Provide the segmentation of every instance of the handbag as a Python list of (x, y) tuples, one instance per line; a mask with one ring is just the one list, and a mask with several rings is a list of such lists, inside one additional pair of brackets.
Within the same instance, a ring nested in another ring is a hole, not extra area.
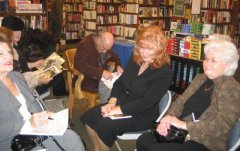
[(37, 146), (42, 146), (42, 148), (45, 148), (42, 143), (42, 142), (48, 138), (48, 136), (44, 136), (32, 135), (18, 135), (16, 136), (15, 136), (11, 142), (11, 149), (15, 151), (28, 151), (32, 149)]
[(168, 134), (165, 136), (160, 135), (156, 130), (152, 131), (155, 138), (156, 142), (161, 143), (178, 143), (182, 144), (185, 140), (186, 137), (188, 133), (188, 131), (183, 129), (178, 128), (172, 125), (171, 125), (169, 130), (168, 128)]

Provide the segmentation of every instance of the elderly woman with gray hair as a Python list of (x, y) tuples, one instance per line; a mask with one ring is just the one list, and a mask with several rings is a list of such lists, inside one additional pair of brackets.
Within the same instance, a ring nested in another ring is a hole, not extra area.
[(178, 97), (176, 101), (172, 103), (171, 107), (166, 114), (161, 120), (156, 130), (160, 135), (165, 136), (167, 135), (171, 125), (188, 131), (188, 134), (185, 140), (182, 144), (176, 143), (160, 143), (156, 142), (155, 137), (150, 132), (144, 134), (137, 139), (137, 151), (171, 151), (175, 150), (182, 151), (203, 151), (208, 150), (221, 151), (226, 150), (226, 144), (229, 133), (234, 124), (240, 118), (240, 85), (233, 77), (234, 74), (238, 66), (239, 55), (234, 44), (228, 41), (222, 40), (216, 40), (214, 41), (210, 41), (204, 48), (205, 57), (203, 64), (204, 74), (197, 75), (190, 85), (182, 95)]

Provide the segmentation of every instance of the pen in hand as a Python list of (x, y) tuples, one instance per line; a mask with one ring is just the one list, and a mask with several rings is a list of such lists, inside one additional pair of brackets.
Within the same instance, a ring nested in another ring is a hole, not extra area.
[(50, 120), (55, 120), (53, 118), (49, 117), (47, 118)]

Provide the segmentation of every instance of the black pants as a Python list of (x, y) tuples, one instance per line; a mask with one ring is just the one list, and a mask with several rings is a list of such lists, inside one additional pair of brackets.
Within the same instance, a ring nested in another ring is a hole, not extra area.
[(139, 137), (136, 143), (137, 149), (137, 151), (209, 151), (205, 146), (201, 144), (194, 141), (189, 141), (182, 143), (184, 144), (172, 143), (158, 143), (156, 142), (154, 137), (151, 132), (146, 132), (148, 133), (145, 133)]

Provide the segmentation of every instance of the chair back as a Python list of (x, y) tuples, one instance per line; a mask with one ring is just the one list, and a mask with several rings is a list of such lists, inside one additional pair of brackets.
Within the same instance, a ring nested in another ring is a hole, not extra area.
[(75, 48), (71, 48), (73, 49), (69, 49), (64, 52), (66, 57), (69, 69), (74, 75), (77, 75), (77, 70), (74, 69), (74, 57), (77, 49)]
[(229, 151), (233, 151), (237, 150), (237, 149), (240, 145), (240, 120), (238, 120), (235, 124), (233, 128), (232, 128), (228, 137), (227, 146), (227, 150)]
[(163, 95), (160, 100), (159, 105), (159, 114), (160, 114), (157, 120), (156, 119), (156, 123), (157, 121), (158, 123), (165, 114), (169, 108), (171, 103), (172, 98), (171, 93), (169, 90), (166, 92), (167, 93)]

